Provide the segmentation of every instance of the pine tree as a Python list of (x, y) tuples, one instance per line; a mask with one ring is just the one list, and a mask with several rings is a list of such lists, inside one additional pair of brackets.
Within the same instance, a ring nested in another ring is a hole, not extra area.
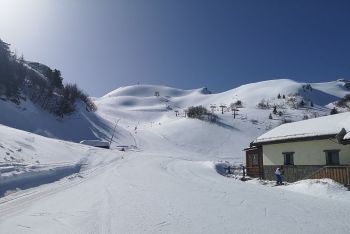
[(278, 107), (274, 106), (273, 113), (274, 114), (276, 115), (277, 113), (277, 108)]
[(13, 61), (11, 52), (9, 48), (10, 45), (4, 42), (0, 39), (0, 94), (4, 94), (8, 97), (13, 98), (17, 98), (19, 94), (19, 87), (20, 83), (18, 79), (16, 79), (14, 69), (14, 63)]
[(51, 82), (52, 86), (59, 89), (63, 88), (63, 82), (62, 84), (63, 78), (61, 76), (61, 72), (59, 70), (55, 69), (52, 71)]

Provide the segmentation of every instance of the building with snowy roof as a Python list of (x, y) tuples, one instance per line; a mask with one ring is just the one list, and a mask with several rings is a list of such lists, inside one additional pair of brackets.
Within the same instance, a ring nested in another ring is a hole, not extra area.
[(247, 174), (256, 177), (272, 180), (275, 178), (274, 172), (278, 166), (284, 165), (284, 176), (286, 181), (292, 182), (303, 179), (328, 177), (344, 184), (350, 184), (350, 132), (350, 112), (327, 116), (302, 121), (284, 124), (277, 127), (260, 136), (252, 142), (250, 148), (245, 149), (246, 153)]
[(82, 144), (95, 147), (109, 149), (110, 147), (110, 143), (106, 141), (96, 140), (84, 140), (80, 141), (80, 144)]

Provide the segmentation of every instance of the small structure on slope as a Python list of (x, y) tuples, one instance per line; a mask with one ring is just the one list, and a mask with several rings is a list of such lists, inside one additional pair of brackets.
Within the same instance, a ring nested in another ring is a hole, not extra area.
[(348, 185), (350, 184), (350, 132), (350, 112), (312, 119), (291, 123), (281, 125), (262, 135), (252, 142), (249, 148), (245, 149), (246, 153), (246, 164), (248, 176), (257, 177), (270, 180), (275, 180), (274, 170), (280, 165), (284, 165), (284, 177), (286, 181), (291, 182), (303, 179), (312, 178), (331, 178), (338, 182)]
[(110, 143), (106, 141), (96, 140), (83, 140), (79, 143), (82, 144), (87, 145), (95, 147), (109, 149), (110, 147)]

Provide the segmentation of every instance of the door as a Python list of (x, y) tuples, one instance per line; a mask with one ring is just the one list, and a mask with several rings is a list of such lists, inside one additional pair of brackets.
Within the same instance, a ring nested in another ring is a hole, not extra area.
[(252, 148), (246, 149), (246, 165), (247, 175), (251, 177), (259, 178), (263, 178), (263, 167), (262, 152), (262, 148), (260, 147), (256, 147)]

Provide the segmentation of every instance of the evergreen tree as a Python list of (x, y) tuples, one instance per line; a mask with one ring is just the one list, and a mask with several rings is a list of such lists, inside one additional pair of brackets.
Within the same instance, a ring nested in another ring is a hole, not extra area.
[(275, 114), (276, 116), (277, 112), (277, 107), (275, 105), (273, 109), (273, 114)]
[(4, 42), (0, 39), (0, 94), (4, 94), (8, 97), (13, 98), (17, 98), (19, 94), (19, 89), (20, 83), (18, 79), (16, 79), (14, 69), (14, 63), (11, 52), (9, 48), (10, 45)]
[(55, 69), (52, 71), (51, 80), (51, 85), (56, 88), (60, 89), (63, 88), (63, 82), (62, 84), (63, 79), (61, 75), (61, 72), (59, 70)]

